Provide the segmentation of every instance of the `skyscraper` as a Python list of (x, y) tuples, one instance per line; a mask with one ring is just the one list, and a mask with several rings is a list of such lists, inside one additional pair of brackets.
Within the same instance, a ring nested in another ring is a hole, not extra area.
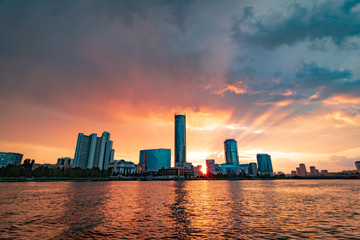
[(233, 139), (226, 139), (224, 142), (225, 157), (226, 163), (227, 164), (231, 164), (235, 165), (239, 164), (239, 159), (238, 155), (237, 142)]
[(185, 115), (181, 114), (175, 114), (175, 167), (184, 167), (185, 163), (186, 163), (186, 119)]
[(273, 175), (273, 169), (271, 160), (271, 156), (267, 154), (257, 154), (257, 158), (258, 168), (260, 175)]
[(84, 135), (83, 133), (79, 133), (76, 147), (74, 160), (73, 163), (73, 168), (78, 167), (83, 169), (87, 168), (91, 169), (92, 168), (107, 169), (109, 163), (113, 161), (114, 151), (112, 148), (112, 141), (110, 141), (110, 133), (104, 132), (101, 137), (97, 137), (97, 134), (94, 133), (89, 136)]

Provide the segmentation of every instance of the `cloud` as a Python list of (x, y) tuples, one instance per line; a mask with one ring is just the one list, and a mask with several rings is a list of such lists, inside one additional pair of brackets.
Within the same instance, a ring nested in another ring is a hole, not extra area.
[(250, 44), (263, 46), (268, 49), (276, 48), (285, 45), (291, 46), (299, 42), (319, 40), (328, 38), (338, 46), (341, 46), (347, 39), (355, 36), (359, 36), (360, 32), (359, 26), (360, 22), (359, 11), (352, 11), (359, 3), (359, 1), (347, 1), (343, 2), (337, 1), (324, 1), (309, 6), (305, 3), (301, 4), (300, 2), (290, 5), (284, 5), (284, 9), (273, 14), (274, 15), (266, 14), (262, 15), (256, 14), (254, 7), (248, 7), (244, 9), (241, 16), (234, 19), (232, 28), (234, 40), (239, 43), (246, 42)]

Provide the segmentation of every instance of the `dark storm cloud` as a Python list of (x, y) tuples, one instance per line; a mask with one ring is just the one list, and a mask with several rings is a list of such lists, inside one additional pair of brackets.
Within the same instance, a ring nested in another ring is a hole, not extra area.
[(193, 37), (185, 35), (188, 31), (187, 17), (201, 5), (194, 5), (193, 1), (91, 1), (2, 1), (0, 9), (0, 28), (3, 29), (0, 39), (0, 91), (2, 98), (27, 98), (41, 104), (56, 105), (66, 98), (77, 101), (92, 94), (92, 101), (132, 98), (137, 99), (155, 98), (151, 94), (166, 96), (176, 86), (199, 86), (203, 83), (198, 77), (204, 73), (202, 62), (210, 54), (206, 45), (192, 44), (204, 37), (200, 34)]
[(278, 12), (269, 16), (257, 16), (254, 7), (249, 7), (245, 8), (241, 17), (235, 19), (232, 27), (233, 33), (233, 37), (237, 43), (241, 43), (245, 41), (251, 44), (260, 45), (268, 49), (272, 49), (284, 45), (290, 46), (303, 41), (308, 40), (312, 41), (326, 38), (330, 38), (336, 45), (341, 46), (349, 37), (359, 36), (360, 32), (360, 16), (359, 11), (352, 11), (360, 2), (358, 1), (347, 1), (343, 2), (335, 1), (328, 1), (308, 7), (298, 4), (294, 4), (289, 7), (285, 7), (284, 12)]
[(303, 63), (303, 65), (296, 73), (296, 78), (299, 80), (297, 84), (301, 87), (306, 89), (307, 88), (315, 88), (321, 86), (327, 85), (331, 82), (338, 80), (348, 79), (352, 77), (352, 73), (348, 70), (332, 70), (328, 68), (324, 67), (320, 67), (314, 62), (310, 62), (312, 63)]

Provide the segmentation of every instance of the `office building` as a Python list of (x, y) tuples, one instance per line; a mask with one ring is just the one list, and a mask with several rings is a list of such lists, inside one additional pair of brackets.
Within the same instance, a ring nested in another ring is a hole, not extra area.
[(109, 163), (113, 161), (114, 154), (114, 150), (112, 148), (112, 141), (110, 141), (110, 133), (104, 131), (101, 137), (97, 137), (97, 134), (94, 133), (88, 136), (84, 135), (83, 133), (79, 133), (75, 152), (75, 156), (73, 162), (73, 166), (74, 168), (78, 167), (84, 169), (98, 168), (102, 170), (108, 169)]
[(299, 165), (299, 175), (302, 176), (307, 176), (307, 171), (305, 166), (306, 165), (302, 163), (300, 164)]
[(206, 172), (207, 174), (211, 173), (209, 174), (214, 174), (215, 172), (215, 160), (213, 159), (210, 159), (206, 160)]
[(321, 170), (321, 172), (319, 173), (326, 175), (328, 174), (328, 170)]
[(248, 172), (249, 176), (251, 176), (256, 177), (258, 174), (257, 164), (253, 162), (251, 162), (250, 164), (249, 162)]
[(297, 172), (293, 170), (292, 169), (291, 174), (292, 176), (296, 176), (297, 174)]
[(109, 169), (113, 170), (112, 171), (112, 175), (126, 176), (130, 176), (134, 174), (135, 172), (135, 165), (134, 163), (130, 161), (126, 161), (122, 159), (123, 160), (115, 160), (109, 164)]
[(142, 150), (140, 151), (139, 164), (139, 171), (156, 171), (162, 168), (170, 168), (171, 160), (171, 149), (150, 149), (146, 150)]
[(175, 114), (175, 167), (185, 167), (186, 159), (186, 116), (183, 114)]
[(316, 168), (315, 166), (310, 166), (310, 175), (317, 175), (319, 172)]
[(237, 142), (233, 139), (226, 139), (224, 142), (225, 157), (226, 163), (227, 164), (232, 164), (234, 165), (239, 164), (239, 159), (238, 155)]
[(249, 164), (215, 164), (215, 169), (216, 173), (227, 174), (241, 175), (242, 174), (248, 174), (249, 168)]
[(5, 152), (0, 152), (0, 168), (3, 167), (5, 167), (11, 164), (14, 165), (21, 165), (22, 160), (23, 156), (24, 155), (19, 153)]
[(355, 164), (356, 168), (358, 173), (360, 173), (360, 161), (356, 161)]
[(73, 159), (72, 159), (69, 157), (61, 157), (63, 158), (58, 158), (57, 165), (60, 168), (70, 168), (72, 167)]
[(273, 169), (271, 160), (271, 156), (267, 154), (257, 154), (257, 156), (258, 170), (260, 175), (268, 175), (273, 176)]

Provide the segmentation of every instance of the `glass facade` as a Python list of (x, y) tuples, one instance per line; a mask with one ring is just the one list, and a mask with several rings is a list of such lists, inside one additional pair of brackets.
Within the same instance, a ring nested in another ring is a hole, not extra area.
[(23, 156), (23, 154), (18, 153), (4, 152), (0, 152), (0, 167), (6, 167), (6, 166), (11, 164), (14, 165), (21, 165), (22, 160)]
[(226, 139), (224, 143), (225, 156), (226, 164), (235, 164), (233, 165), (239, 164), (239, 159), (238, 155), (237, 142), (233, 139)]
[(273, 175), (273, 169), (270, 155), (266, 154), (257, 154), (257, 160), (259, 173), (263, 175), (266, 174)]
[(177, 114), (179, 115), (175, 115), (175, 167), (184, 167), (184, 163), (186, 162), (186, 119), (185, 115), (183, 115)]
[(148, 150), (141, 150), (140, 153), (139, 162), (139, 166), (141, 166), (143, 170), (148, 171), (156, 171), (162, 168), (170, 168), (171, 160), (171, 149), (150, 149)]

